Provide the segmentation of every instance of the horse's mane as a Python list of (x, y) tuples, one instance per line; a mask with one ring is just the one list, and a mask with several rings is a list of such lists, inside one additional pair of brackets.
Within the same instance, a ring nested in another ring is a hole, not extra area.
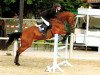
[[(71, 12), (67, 11), (62, 11), (64, 12), (60, 12), (60, 13), (56, 15), (59, 17), (61, 17), (65, 15), (72, 16), (74, 16), (76, 15)], [(68, 14), (69, 14), (70, 15), (68, 15)]]
[[(61, 19), (63, 21), (67, 20), (71, 17), (75, 18), (75, 14), (71, 13), (73, 12), (66, 11), (65, 11), (61, 12), (61, 13), (57, 15), (57, 18)], [(66, 16), (66, 17), (65, 18), (65, 16)]]

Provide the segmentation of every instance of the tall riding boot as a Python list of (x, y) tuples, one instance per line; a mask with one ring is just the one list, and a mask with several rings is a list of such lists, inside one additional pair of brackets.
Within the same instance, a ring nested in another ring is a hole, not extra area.
[(47, 28), (47, 30), (51, 29), (52, 27), (51, 23)]

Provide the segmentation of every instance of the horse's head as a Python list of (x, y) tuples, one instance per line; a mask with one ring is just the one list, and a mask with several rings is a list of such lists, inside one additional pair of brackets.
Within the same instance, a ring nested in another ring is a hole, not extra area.
[(74, 31), (73, 27), (74, 29), (75, 21), (75, 15), (73, 13), (69, 12), (60, 12), (62, 13), (58, 14), (56, 18), (50, 20), (51, 26), (52, 24), (52, 29), (51, 29), (54, 34), (64, 34), (69, 33), (68, 28), (66, 30), (65, 27), (65, 23), (67, 20), (68, 25), (70, 25), (70, 30), (71, 30), (70, 34), (72, 32), (72, 28)]
[(57, 16), (57, 18), (63, 22), (63, 23), (67, 22), (70, 26), (72, 30), (75, 26), (75, 15), (71, 12), (66, 11), (59, 13)]
[(59, 13), (57, 16), (57, 18), (63, 22), (67, 21), (70, 25), (74, 25), (75, 23), (75, 15), (71, 12), (66, 11)]

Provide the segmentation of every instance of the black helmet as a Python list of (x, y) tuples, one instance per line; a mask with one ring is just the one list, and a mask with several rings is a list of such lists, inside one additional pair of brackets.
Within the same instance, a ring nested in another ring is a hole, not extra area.
[(55, 7), (60, 7), (62, 6), (58, 3), (56, 3), (52, 6)]

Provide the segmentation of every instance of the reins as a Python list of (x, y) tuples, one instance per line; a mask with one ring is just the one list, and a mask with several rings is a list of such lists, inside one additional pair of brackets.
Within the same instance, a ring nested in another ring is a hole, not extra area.
[(50, 30), (50, 31), (52, 35), (53, 37), (54, 35), (51, 29)]

